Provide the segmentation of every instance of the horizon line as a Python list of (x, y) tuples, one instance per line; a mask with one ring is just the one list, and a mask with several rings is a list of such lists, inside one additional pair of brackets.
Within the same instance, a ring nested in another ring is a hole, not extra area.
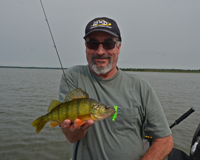
[[(42, 67), (28, 66), (24, 67), (26, 66), (0, 66), (0, 68), (31, 68), (29, 69), (34, 68), (38, 69), (36, 68), (41, 69), (39, 68), (44, 69), (62, 69), (61, 67)], [(135, 68), (131, 67), (133, 68), (128, 67), (130, 68), (118, 67), (121, 69), (147, 69), (162, 70), (191, 70), (200, 71), (200, 69), (181, 69), (179, 68), (180, 69), (174, 68), (140, 68), (142, 67), (138, 68)], [(68, 68), (70, 67), (63, 67), (63, 69), (69, 69)]]

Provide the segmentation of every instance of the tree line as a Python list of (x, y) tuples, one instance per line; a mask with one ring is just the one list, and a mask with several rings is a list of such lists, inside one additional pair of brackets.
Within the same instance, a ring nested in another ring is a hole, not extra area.
[(156, 69), (142, 68), (119, 68), (124, 71), (128, 71), (143, 72), (177, 72), (192, 73), (200, 73), (200, 69), (198, 70), (184, 69)]

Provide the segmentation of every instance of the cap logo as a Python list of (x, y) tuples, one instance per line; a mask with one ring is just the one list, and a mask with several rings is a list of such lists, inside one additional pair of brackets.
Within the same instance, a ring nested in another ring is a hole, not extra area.
[(97, 27), (105, 27), (112, 28), (111, 25), (112, 24), (102, 19), (100, 19), (98, 20), (93, 22), (93, 26), (92, 24), (90, 29)]

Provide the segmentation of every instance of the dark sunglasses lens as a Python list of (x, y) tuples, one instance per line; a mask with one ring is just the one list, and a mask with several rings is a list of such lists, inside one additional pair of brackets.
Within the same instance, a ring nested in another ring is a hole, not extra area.
[(103, 43), (103, 45), (104, 49), (109, 50), (114, 48), (115, 46), (115, 42), (105, 42), (107, 43)]
[(89, 49), (93, 49), (94, 50), (98, 49), (100, 43), (101, 44), (102, 44), (104, 49), (109, 50), (114, 48), (115, 46), (115, 42), (105, 42), (101, 43), (97, 42), (87, 42), (87, 46)]
[(98, 49), (99, 43), (97, 43), (87, 42), (87, 46), (89, 49), (93, 49), (94, 50)]

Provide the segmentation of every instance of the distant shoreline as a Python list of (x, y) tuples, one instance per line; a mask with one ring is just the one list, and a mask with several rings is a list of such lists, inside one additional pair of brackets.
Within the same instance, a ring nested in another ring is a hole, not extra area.
[(164, 72), (179, 73), (200, 73), (200, 68), (199, 70), (185, 69), (152, 69), (148, 68), (150, 69), (146, 68), (119, 68), (124, 71), (140, 72)]
[[(200, 68), (199, 70), (187, 69), (161, 69), (145, 68), (119, 68), (124, 71), (140, 72), (168, 72), (183, 73), (200, 73)], [(11, 68), (26, 69), (60, 69), (62, 68), (54, 67), (28, 67), (12, 66), (0, 66), (0, 68)], [(63, 68), (66, 69), (68, 68)]]
[[(14, 68), (18, 69), (16, 68), (21, 69), (60, 69), (62, 68), (54, 67), (27, 67), (13, 66), (0, 66), (0, 68)], [(68, 68), (63, 68), (66, 69)]]

